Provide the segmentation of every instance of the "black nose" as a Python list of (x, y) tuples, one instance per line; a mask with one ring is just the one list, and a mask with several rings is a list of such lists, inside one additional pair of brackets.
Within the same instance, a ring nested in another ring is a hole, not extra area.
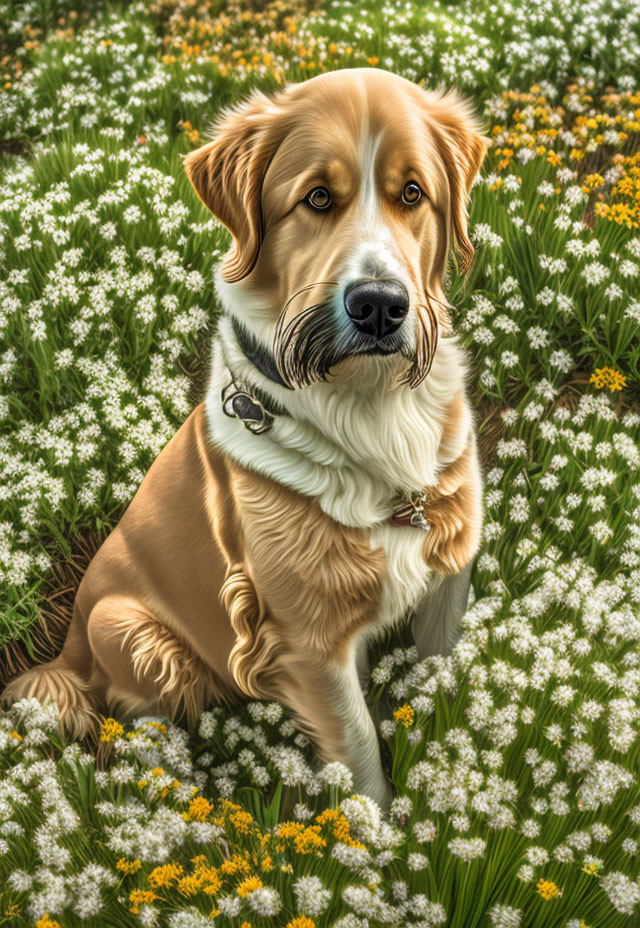
[(354, 281), (345, 288), (344, 299), (346, 312), (360, 332), (380, 339), (398, 329), (408, 312), (409, 306), (409, 298), (406, 288), (397, 280), (375, 280)]

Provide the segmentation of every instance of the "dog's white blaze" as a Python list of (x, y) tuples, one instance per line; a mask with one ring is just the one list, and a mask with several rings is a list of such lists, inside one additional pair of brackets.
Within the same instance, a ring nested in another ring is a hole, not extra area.
[(357, 246), (351, 255), (344, 273), (345, 284), (361, 277), (395, 278), (407, 285), (407, 274), (401, 262), (395, 253), (393, 232), (384, 222), (379, 206), (379, 196), (376, 187), (376, 160), (382, 137), (382, 132), (375, 135), (363, 130), (360, 148), (360, 173), (361, 179), (359, 197), (359, 226), (362, 231)]
[(360, 203), (366, 228), (370, 228), (377, 222), (379, 214), (378, 205), (378, 199), (376, 190), (375, 165), (377, 153), (382, 137), (381, 132), (374, 136), (365, 130), (362, 134), (362, 141), (359, 149), (361, 178), (360, 193)]

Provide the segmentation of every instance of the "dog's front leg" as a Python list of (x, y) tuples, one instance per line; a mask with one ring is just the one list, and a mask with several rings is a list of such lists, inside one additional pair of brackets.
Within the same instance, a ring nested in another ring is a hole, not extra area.
[(428, 592), (415, 609), (411, 621), (411, 629), (420, 659), (437, 654), (448, 654), (455, 644), (460, 632), (460, 622), (467, 608), (473, 562), (470, 562), (463, 570), (456, 574), (445, 577), (434, 589)]
[(354, 657), (350, 654), (345, 663), (334, 660), (324, 662), (321, 668), (299, 666), (295, 675), (288, 673), (290, 683), (280, 697), (294, 712), (298, 726), (314, 741), (318, 755), (325, 761), (341, 761), (352, 771), (354, 792), (366, 794), (375, 800), (383, 810), (388, 811), (392, 796), (392, 791), (383, 771), (376, 728), (367, 706), (361, 687)]

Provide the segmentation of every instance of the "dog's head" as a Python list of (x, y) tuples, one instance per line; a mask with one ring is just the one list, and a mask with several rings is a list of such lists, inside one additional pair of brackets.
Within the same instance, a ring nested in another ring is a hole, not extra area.
[(259, 341), (270, 347), (283, 380), (290, 387), (304, 386), (344, 371), (354, 372), (371, 357), (397, 371), (399, 382), (416, 386), (427, 375), (441, 328), (449, 324), (442, 282), (450, 249), (453, 244), (465, 270), (474, 255), (467, 228), (467, 198), (488, 146), (469, 104), (455, 92), (427, 91), (391, 73), (375, 69), (351, 69), (324, 74), (305, 83), (289, 86), (272, 98), (257, 92), (246, 102), (222, 114), (212, 141), (185, 157), (185, 169), (200, 198), (233, 235), (233, 243), (220, 268), (219, 280), (237, 321)]

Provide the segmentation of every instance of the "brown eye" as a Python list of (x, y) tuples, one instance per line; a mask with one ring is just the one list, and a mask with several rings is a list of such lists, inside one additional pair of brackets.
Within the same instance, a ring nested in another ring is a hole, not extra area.
[(324, 211), (329, 209), (332, 204), (332, 198), (330, 192), (324, 187), (316, 187), (309, 192), (305, 198), (305, 202), (311, 207), (316, 210)]
[(412, 181), (405, 184), (402, 191), (402, 200), (405, 205), (414, 205), (422, 199), (423, 192), (419, 185), (415, 182)]

